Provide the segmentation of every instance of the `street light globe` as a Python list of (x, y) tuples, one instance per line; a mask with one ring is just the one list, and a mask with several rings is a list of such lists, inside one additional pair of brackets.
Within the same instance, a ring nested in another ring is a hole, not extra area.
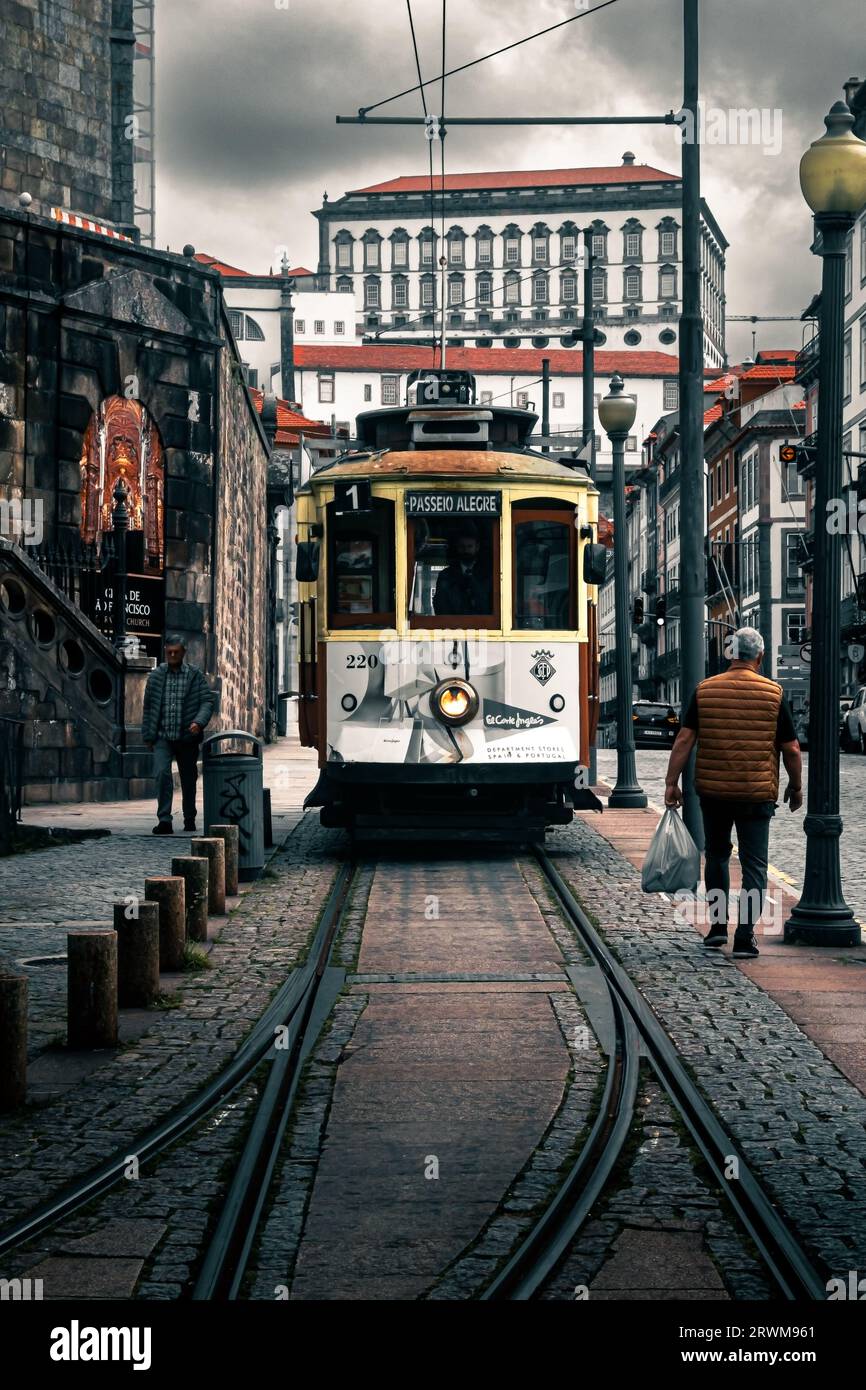
[(866, 143), (853, 133), (854, 118), (846, 104), (839, 100), (825, 118), (826, 133), (814, 142), (802, 157), (799, 172), (803, 196), (814, 213), (833, 213), (856, 216), (866, 203)]
[(625, 393), (623, 379), (617, 374), (611, 380), (609, 392), (598, 404), (598, 414), (602, 427), (608, 435), (621, 434), (627, 435), (636, 417), (637, 402), (635, 397)]

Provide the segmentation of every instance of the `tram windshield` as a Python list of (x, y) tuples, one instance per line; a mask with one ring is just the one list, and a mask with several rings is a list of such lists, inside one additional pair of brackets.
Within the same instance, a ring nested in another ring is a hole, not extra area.
[(410, 570), (410, 619), (486, 619), (489, 627), (497, 611), (496, 557), (498, 546), (498, 518), (437, 518), (413, 518), (409, 520)]
[(542, 511), (514, 511), (514, 627), (521, 630), (568, 629), (574, 626), (575, 616), (574, 540), (573, 509), (559, 511), (551, 509)]
[(333, 627), (370, 626), (393, 626), (395, 617), (394, 575), (393, 502), (374, 498), (371, 510), (359, 515), (337, 514), (333, 503), (328, 506), (329, 560), (329, 622)]

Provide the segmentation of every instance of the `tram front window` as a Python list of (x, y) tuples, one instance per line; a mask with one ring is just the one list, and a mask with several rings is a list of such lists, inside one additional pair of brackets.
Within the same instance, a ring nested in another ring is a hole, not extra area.
[(488, 627), (495, 616), (496, 605), (494, 560), (498, 535), (498, 519), (425, 519), (410, 519), (410, 563), (411, 569), (410, 618), (452, 620), (464, 626), (463, 619), (487, 620)]
[(574, 538), (573, 513), (514, 511), (514, 627), (521, 630), (565, 630), (574, 626)]

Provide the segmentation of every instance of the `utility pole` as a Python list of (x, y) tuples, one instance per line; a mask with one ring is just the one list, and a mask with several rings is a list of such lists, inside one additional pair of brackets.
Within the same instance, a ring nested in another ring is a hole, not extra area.
[[(584, 230), (583, 311), (582, 334), (582, 431), (584, 455), (589, 445), (588, 465), (591, 481), (596, 482), (595, 423), (594, 405), (595, 391), (594, 345), (595, 329), (593, 310), (593, 265), (591, 228)], [(589, 779), (591, 787), (597, 784), (597, 748), (594, 736), (589, 751)], [(598, 644), (598, 608), (595, 604), (590, 640)], [(596, 731), (599, 711), (596, 709)]]
[[(545, 441), (549, 441), (550, 431), (550, 359), (546, 357), (542, 359), (542, 435)], [(541, 450), (547, 454), (550, 450), (549, 442), (544, 442)]]
[[(682, 145), (682, 252), (683, 278), (679, 344), (679, 421), (681, 460), (680, 509), (681, 657), (680, 695), (683, 708), (687, 708), (695, 689), (705, 674), (704, 632), (705, 580), (703, 485), (703, 324), (701, 302), (700, 257), (699, 4), (699, 0), (684, 0), (684, 79)], [(685, 823), (699, 848), (703, 846), (702, 816), (694, 782), (694, 754), (683, 777)]]

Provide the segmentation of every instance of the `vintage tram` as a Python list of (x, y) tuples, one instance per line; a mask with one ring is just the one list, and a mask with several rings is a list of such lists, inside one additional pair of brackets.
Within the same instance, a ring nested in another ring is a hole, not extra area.
[(442, 370), (412, 374), (404, 406), (372, 410), (359, 416), (357, 447), (315, 473), (298, 493), (299, 728), (302, 743), (319, 749), (320, 777), (306, 804), (321, 807), (322, 824), (345, 827), (359, 838), (441, 838), (539, 840), (548, 826), (569, 822), (575, 806), (600, 808), (588, 785), (587, 764), (598, 704), (595, 587), (604, 576), (605, 550), (597, 543), (597, 492), (583, 464), (558, 461), (526, 444), (537, 417), (526, 409), (476, 405), (474, 380), (469, 374)]

